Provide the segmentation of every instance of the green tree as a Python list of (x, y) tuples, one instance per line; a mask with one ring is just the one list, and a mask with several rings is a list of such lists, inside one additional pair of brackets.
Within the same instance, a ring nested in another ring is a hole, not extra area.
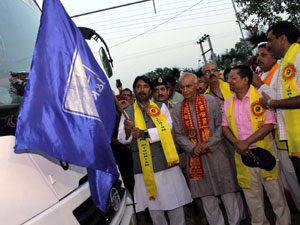
[(249, 31), (254, 32), (260, 31), (264, 29), (264, 26), (269, 25), (281, 20), (287, 20), (291, 22), (300, 29), (300, 0), (234, 0), (237, 4), (239, 11), (237, 14), (239, 21), (243, 24), (243, 28)]
[(235, 44), (235, 47), (230, 49), (231, 50), (226, 50), (225, 54), (216, 56), (216, 61), (219, 68), (225, 69), (225, 68), (234, 66), (239, 64), (243, 64), (253, 56), (253, 53), (251, 47), (248, 43), (247, 41), (240, 39), (240, 41)]
[[(156, 68), (155, 70), (144, 74), (146, 76), (152, 81), (157, 78), (159, 77), (163, 77), (169, 75), (173, 76), (176, 80), (177, 81), (178, 81), (180, 74), (180, 70), (177, 68), (175, 67), (171, 68), (165, 67), (163, 68)], [(186, 68), (182, 71), (195, 71), (191, 68)]]
[(187, 68), (183, 68), (182, 71), (183, 72), (185, 72), (196, 73), (195, 69), (186, 67)]
[(153, 71), (143, 74), (146, 75), (151, 81), (159, 77), (160, 76), (162, 77), (168, 75), (170, 72), (171, 74), (172, 69), (167, 67), (163, 67), (165, 68), (157, 68)]

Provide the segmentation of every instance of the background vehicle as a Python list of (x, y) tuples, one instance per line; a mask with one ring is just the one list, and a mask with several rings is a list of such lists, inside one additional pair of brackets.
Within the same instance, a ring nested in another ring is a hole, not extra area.
[(106, 212), (102, 212), (96, 208), (91, 199), (89, 187), (85, 168), (67, 164), (50, 157), (41, 152), (37, 155), (29, 152), (15, 155), (13, 148), (15, 140), (14, 136), (18, 112), (31, 63), (32, 56), (38, 30), (41, 12), (33, 0), (1, 0), (0, 5), (0, 127), (0, 147), (1, 151), (0, 158), (0, 218), (1, 224), (126, 224), (135, 224), (134, 210), (131, 197), (122, 185), (121, 181), (116, 182), (111, 191)]

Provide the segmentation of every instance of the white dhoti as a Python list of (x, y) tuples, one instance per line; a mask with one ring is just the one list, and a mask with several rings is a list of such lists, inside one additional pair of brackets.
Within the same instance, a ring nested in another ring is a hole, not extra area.
[(143, 174), (134, 174), (135, 181), (134, 192), (134, 197), (136, 205), (136, 212), (144, 211), (147, 207), (150, 210), (162, 210), (166, 211), (171, 210), (192, 202), (191, 194), (181, 170), (178, 165), (159, 172), (155, 173), (155, 178), (157, 190), (156, 199), (154, 200), (149, 200), (149, 199), (145, 184)]

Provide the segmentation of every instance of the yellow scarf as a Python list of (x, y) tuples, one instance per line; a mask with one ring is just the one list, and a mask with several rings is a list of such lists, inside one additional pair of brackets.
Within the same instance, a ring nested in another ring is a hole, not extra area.
[[(250, 86), (250, 97), (249, 101), (250, 105), (249, 105), (251, 121), (253, 133), (255, 133), (264, 123), (265, 119), (265, 111), (259, 103), (259, 99), (261, 95), (259, 93), (251, 84)], [(241, 155), (236, 152), (235, 155), (235, 159), (237, 170), (237, 176), (239, 184), (242, 188), (250, 188), (251, 185), (248, 167), (244, 165), (241, 159)], [(229, 126), (235, 137), (238, 139), (238, 135), (234, 118), (233, 107), (233, 96), (229, 104), (227, 111), (227, 115), (226, 115)], [(276, 165), (272, 171), (261, 170), (261, 171), (265, 180), (271, 180), (278, 179), (278, 173)], [(256, 142), (256, 146), (268, 150), (272, 154), (273, 154), (270, 141), (268, 135), (262, 140)]]
[[(225, 100), (230, 97), (233, 96), (234, 93), (230, 90), (230, 86), (229, 83), (226, 82), (220, 79), (219, 80), (219, 88), (224, 98), (224, 100)], [(206, 89), (205, 94), (209, 94), (210, 92), (210, 86), (208, 86), (207, 91)]]
[(278, 150), (287, 150), (288, 148), (286, 144), (286, 141), (282, 140), (281, 142), (279, 139), (278, 127), (277, 129), (276, 127), (275, 132), (275, 140), (276, 146)]
[[(150, 100), (147, 112), (151, 118), (155, 125), (158, 131), (166, 159), (169, 167), (174, 165), (179, 164), (179, 159), (169, 126), (166, 120), (164, 115), (161, 113), (159, 108), (154, 102)], [(156, 198), (156, 192), (157, 192), (152, 161), (151, 151), (148, 138), (138, 138), (137, 140), (141, 164), (145, 183), (148, 194), (149, 199), (152, 200)], [(143, 114), (136, 100), (133, 105), (134, 109), (135, 126), (141, 130), (145, 130), (147, 129)]]
[[(297, 90), (296, 80), (295, 73), (296, 73), (294, 65), (297, 54), (300, 53), (300, 45), (296, 43), (291, 45), (284, 57), (281, 61), (280, 66), (280, 70), (282, 74), (282, 95), (284, 100), (291, 97), (298, 96), (300, 92), (300, 90)], [(300, 109), (288, 109), (284, 110), (286, 130), (288, 143), (288, 147), (290, 156), (296, 157), (300, 157), (300, 122), (299, 117), (300, 113)]]

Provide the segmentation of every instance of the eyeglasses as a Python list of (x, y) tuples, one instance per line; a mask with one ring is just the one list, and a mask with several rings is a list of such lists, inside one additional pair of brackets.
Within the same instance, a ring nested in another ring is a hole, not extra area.
[(208, 75), (212, 74), (216, 72), (219, 72), (219, 70), (215, 68), (212, 68), (214, 69), (204, 71), (204, 75)]
[(226, 80), (233, 80), (233, 81), (241, 77), (237, 76), (233, 77), (235, 76), (228, 76), (228, 79)]

